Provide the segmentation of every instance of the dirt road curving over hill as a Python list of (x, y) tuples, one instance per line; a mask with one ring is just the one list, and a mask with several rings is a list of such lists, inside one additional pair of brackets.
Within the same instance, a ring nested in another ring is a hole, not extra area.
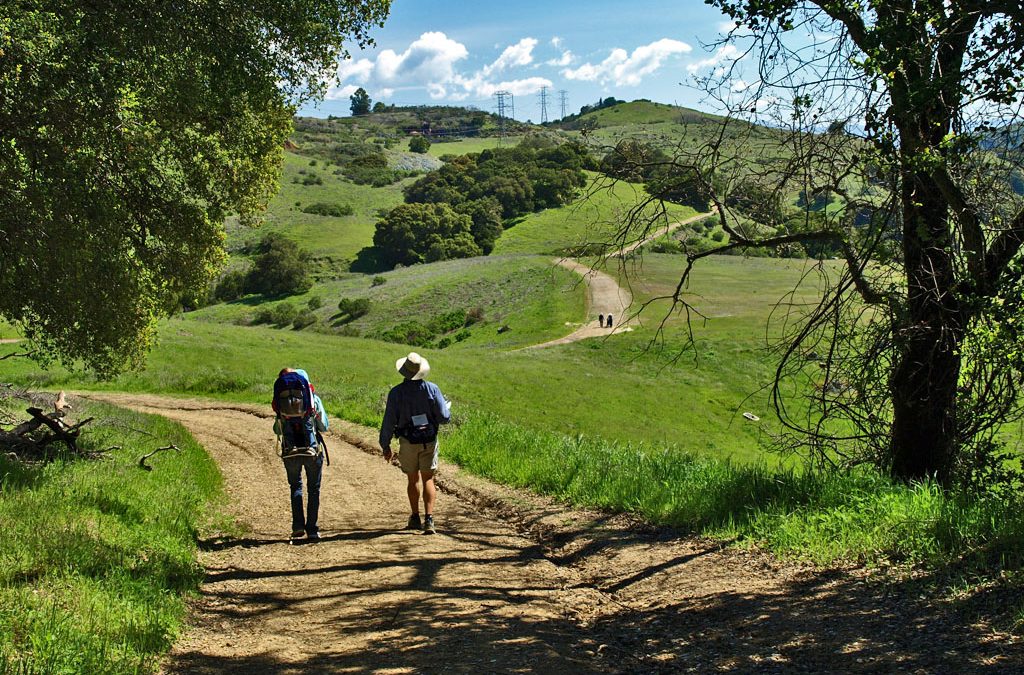
[(1022, 642), (977, 620), (1000, 587), (941, 601), (926, 600), (928, 579), (879, 582), (861, 570), (821, 571), (636, 523), (624, 517), (569, 509), (548, 500), (491, 484), (443, 464), (435, 537), (402, 530), (407, 510), (403, 475), (372, 453), (374, 432), (339, 422), (328, 436), (333, 464), (324, 473), (321, 543), (289, 546), (287, 488), (267, 411), (259, 407), (141, 395), (90, 394), (97, 398), (176, 420), (185, 425), (216, 459), (225, 477), (229, 511), (247, 531), (245, 535), (210, 537), (201, 541), (201, 562), (208, 572), (189, 627), (164, 664), (167, 673), (645, 672), (1006, 672), (1024, 665)]
[[(588, 287), (587, 321), (567, 336), (523, 348), (535, 349), (567, 344), (585, 339), (630, 331), (638, 319), (629, 313), (632, 302), (632, 294), (626, 289), (621, 287), (614, 278), (607, 274), (571, 259), (557, 259), (555, 263), (580, 275)], [(713, 215), (709, 213), (700, 213), (684, 220), (673, 222), (659, 228), (648, 236), (626, 246), (611, 254), (608, 258), (622, 257), (634, 251), (641, 246), (674, 231), (679, 228)], [(597, 315), (613, 316), (613, 328), (605, 328), (600, 325)]]

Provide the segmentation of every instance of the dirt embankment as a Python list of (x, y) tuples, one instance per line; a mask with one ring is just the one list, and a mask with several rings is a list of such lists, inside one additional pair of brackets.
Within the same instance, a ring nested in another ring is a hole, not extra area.
[(181, 421), (213, 455), (224, 472), (231, 513), (249, 532), (241, 537), (212, 537), (201, 541), (201, 561), (208, 572), (188, 630), (165, 663), (165, 672), (213, 673), (308, 672), (711, 672), (1010, 672), (1024, 667), (1020, 641), (981, 622), (989, 600), (1003, 590), (995, 587), (955, 600), (931, 601), (926, 578), (900, 582), (876, 580), (859, 570), (823, 571), (646, 526), (618, 516), (568, 509), (554, 502), (492, 484), (443, 465), (436, 537), (402, 530), (408, 512), (402, 474), (373, 453), (373, 432), (340, 422), (328, 437), (333, 465), (324, 471), (321, 543), (289, 546), (288, 490), (267, 411), (254, 407), (136, 395), (95, 395), (107, 401)]

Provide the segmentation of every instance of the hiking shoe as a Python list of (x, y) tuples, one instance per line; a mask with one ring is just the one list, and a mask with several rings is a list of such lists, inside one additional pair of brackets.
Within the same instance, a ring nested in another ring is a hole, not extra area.
[(436, 532), (434, 523), (434, 519), (432, 515), (426, 515), (425, 520), (423, 526), (423, 534), (433, 534)]
[(316, 532), (308, 533), (307, 536), (308, 540), (314, 541), (318, 541), (322, 538), (319, 531), (314, 531)]
[(407, 524), (405, 529), (409, 530), (416, 529), (421, 529), (421, 521), (418, 513), (410, 516)]
[(291, 539), (299, 539), (305, 536), (305, 531), (303, 530), (293, 530), (291, 534)]

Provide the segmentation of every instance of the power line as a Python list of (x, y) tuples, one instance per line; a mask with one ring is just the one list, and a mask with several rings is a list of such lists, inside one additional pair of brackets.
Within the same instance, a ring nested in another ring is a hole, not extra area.
[(559, 90), (559, 94), (561, 111), (561, 118), (565, 118), (567, 114), (568, 94), (568, 90)]
[(539, 94), (540, 99), (539, 103), (541, 111), (540, 122), (541, 125), (548, 123), (547, 105), (548, 91), (548, 86), (541, 86)]

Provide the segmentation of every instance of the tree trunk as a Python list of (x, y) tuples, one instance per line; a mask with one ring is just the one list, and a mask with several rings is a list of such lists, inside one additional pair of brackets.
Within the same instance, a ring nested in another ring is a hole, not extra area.
[(933, 478), (948, 486), (959, 441), (957, 414), (957, 389), (960, 370), (960, 348), (964, 331), (960, 305), (954, 292), (955, 282), (947, 205), (934, 181), (927, 174), (915, 171), (905, 164), (903, 186), (903, 247), (907, 284), (907, 310), (894, 337), (897, 343), (897, 362), (892, 372), (890, 384), (893, 406), (893, 420), (890, 450), (892, 476), (905, 481)]

